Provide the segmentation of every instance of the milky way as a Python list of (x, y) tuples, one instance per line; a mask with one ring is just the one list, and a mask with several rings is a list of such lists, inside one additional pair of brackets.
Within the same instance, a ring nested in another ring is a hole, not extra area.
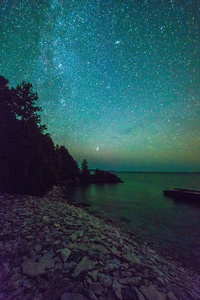
[(10, 86), (15, 86), (23, 80), (32, 83), (39, 96), (39, 104), (42, 108), (42, 121), (47, 127), (55, 143), (66, 146), (69, 151), (79, 163), (86, 157), (91, 168), (97, 168), (132, 171), (200, 171), (200, 110), (199, 87), (200, 53), (199, 49), (200, 7), (199, 1), (162, 0), (129, 0), (125, 1), (115, 0), (65, 0), (33, 0), (0, 0), (0, 65), (1, 75), (8, 79)]

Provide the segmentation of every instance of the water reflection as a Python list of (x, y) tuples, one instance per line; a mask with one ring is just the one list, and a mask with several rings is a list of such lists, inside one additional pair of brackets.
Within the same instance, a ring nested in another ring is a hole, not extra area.
[(71, 194), (74, 201), (83, 202), (93, 205), (89, 209), (99, 213), (102, 217), (116, 221), (122, 226), (130, 230), (140, 238), (149, 242), (160, 250), (167, 252), (171, 251), (176, 254), (181, 258), (185, 260), (191, 259), (191, 252), (195, 253), (195, 261), (198, 251), (196, 250), (200, 245), (199, 241), (200, 231), (200, 205), (190, 205), (186, 203), (177, 202), (167, 197), (164, 197), (162, 191), (166, 189), (171, 189), (175, 187), (183, 188), (200, 189), (200, 174), (178, 173), (120, 173), (116, 174), (125, 182), (119, 184), (89, 185), (72, 188)]

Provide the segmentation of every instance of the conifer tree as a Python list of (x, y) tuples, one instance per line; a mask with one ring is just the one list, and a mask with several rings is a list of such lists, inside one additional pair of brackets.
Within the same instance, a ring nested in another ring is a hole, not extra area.
[(1, 76), (0, 79), (0, 113), (2, 117), (0, 121), (0, 190), (2, 191), (14, 193), (24, 193), (36, 195), (42, 195), (55, 184), (57, 180), (55, 147), (49, 135), (48, 134), (44, 134), (45, 126), (41, 125), (41, 120), (38, 114), (42, 109), (35, 104), (38, 99), (37, 93), (33, 93), (32, 84), (23, 82), (15, 88), (9, 89), (8, 86), (8, 80)]
[(91, 175), (89, 170), (88, 169), (88, 163), (86, 159), (84, 159), (81, 166), (81, 182), (85, 183), (89, 183), (90, 181), (90, 179)]

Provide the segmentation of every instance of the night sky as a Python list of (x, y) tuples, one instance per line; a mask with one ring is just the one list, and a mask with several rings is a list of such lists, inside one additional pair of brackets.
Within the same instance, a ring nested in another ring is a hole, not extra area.
[(200, 31), (200, 2), (195, 0), (71, 0), (0, 0), (0, 74), (9, 80), (9, 86), (15, 86), (24, 80), (33, 84), (33, 90), (39, 94), (38, 104), (43, 110), (41, 117), (55, 143), (66, 147), (79, 164), (86, 157), (90, 168), (96, 167), (107, 170), (142, 171), (200, 171), (200, 75)]

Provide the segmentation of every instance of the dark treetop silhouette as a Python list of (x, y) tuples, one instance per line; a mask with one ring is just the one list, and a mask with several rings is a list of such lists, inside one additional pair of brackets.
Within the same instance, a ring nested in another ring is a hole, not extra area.
[(24, 193), (36, 195), (41, 195), (48, 191), (54, 184), (58, 183), (60, 179), (69, 179), (73, 180), (79, 173), (77, 164), (64, 146), (60, 147), (56, 147), (48, 133), (45, 134), (46, 126), (42, 125), (40, 117), (38, 114), (42, 109), (35, 104), (38, 99), (37, 93), (33, 92), (32, 84), (23, 82), (15, 88), (8, 89), (8, 81), (4, 77), (0, 76), (0, 112), (1, 116), (0, 121), (0, 191), (12, 193)]
[(41, 124), (41, 119), (38, 114), (42, 109), (36, 105), (38, 98), (38, 94), (33, 92), (33, 88), (31, 83), (23, 82), (15, 88), (8, 88), (8, 80), (0, 75), (0, 191), (3, 192), (27, 194), (38, 195), (42, 195), (48, 191), (54, 184), (68, 182), (80, 178), (82, 183), (101, 182), (118, 182), (121, 180), (116, 180), (115, 175), (109, 176), (107, 172), (99, 171), (92, 175), (88, 169), (87, 161), (84, 158), (81, 174), (76, 162), (64, 146), (55, 146), (50, 136), (46, 131), (46, 126)]

